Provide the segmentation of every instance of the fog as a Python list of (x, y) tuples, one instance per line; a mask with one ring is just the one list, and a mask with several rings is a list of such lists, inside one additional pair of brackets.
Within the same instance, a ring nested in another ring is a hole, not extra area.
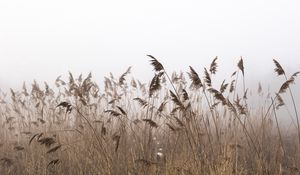
[(97, 81), (101, 84), (104, 76), (112, 73), (118, 75), (125, 71), (129, 66), (133, 66), (132, 72), (134, 76), (145, 81), (149, 81), (153, 74), (146, 55), (150, 54), (158, 58), (170, 73), (175, 70), (186, 72), (190, 64), (201, 73), (204, 66), (208, 66), (214, 57), (219, 56), (220, 80), (229, 76), (236, 69), (236, 65), (241, 56), (244, 57), (248, 83), (262, 81), (267, 84), (271, 85), (276, 76), (272, 73), (274, 68), (272, 59), (276, 59), (291, 73), (300, 69), (300, 54), (299, 50), (300, 42), (300, 20), (299, 1), (254, 0), (250, 1), (192, 1), (160, 0), (146, 1), (139, 0), (115, 1), (74, 1), (61, 0), (47, 1), (30, 0), (26, 1), (18, 0), (0, 1), (0, 88), (3, 89), (20, 87), (24, 81), (31, 82), (35, 79), (41, 82), (45, 81), (53, 82), (58, 75), (67, 76), (69, 70), (76, 75), (82, 73), (86, 74), (91, 71)]

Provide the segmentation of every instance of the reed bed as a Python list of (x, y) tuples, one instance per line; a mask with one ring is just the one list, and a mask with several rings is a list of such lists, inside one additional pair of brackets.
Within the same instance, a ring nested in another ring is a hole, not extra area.
[[(257, 175), (270, 174), (275, 175), (300, 174), (300, 128), (296, 102), (291, 88), (299, 72), (289, 75), (277, 60), (273, 60), (277, 76), (282, 79), (282, 84), (276, 92), (263, 92), (261, 84), (256, 90), (246, 88), (245, 69), (243, 59), (241, 58), (231, 76), (217, 87), (214, 79), (218, 69), (218, 58), (213, 59), (210, 65), (202, 70), (195, 70), (191, 65), (187, 73), (174, 73), (170, 75), (159, 60), (152, 56), (148, 55), (154, 74), (153, 79), (147, 83), (143, 83), (133, 78), (129, 78), (131, 67), (127, 69), (125, 73), (118, 77), (111, 75), (105, 78), (103, 91), (92, 78), (92, 74), (75, 78), (70, 72), (68, 81), (57, 78), (53, 87), (47, 84), (41, 85), (34, 81), (29, 89), (25, 83), (20, 91), (11, 89), (9, 93), (0, 92), (0, 121), (1, 125), (0, 134), (0, 174), (20, 174), (29, 175), (36, 174), (43, 175), (54, 174), (67, 175), (71, 174), (112, 175), (199, 175), (203, 174), (220, 175), (240, 174), (244, 175), (259, 174)], [(278, 110), (288, 107), (294, 110), (289, 113), (294, 122), (288, 130), (281, 126), (279, 118), (288, 116), (281, 116)], [(249, 102), (253, 94), (259, 95), (259, 101), (266, 101), (261, 105), (252, 106)], [(284, 99), (292, 100), (292, 106), (287, 106)]]

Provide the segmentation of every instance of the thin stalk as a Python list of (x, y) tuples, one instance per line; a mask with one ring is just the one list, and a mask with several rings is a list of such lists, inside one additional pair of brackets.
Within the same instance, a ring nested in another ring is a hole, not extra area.
[[(169, 76), (166, 72), (165, 69), (163, 69), (164, 73), (167, 77), (167, 78), (175, 92), (178, 98), (179, 96), (179, 95), (177, 91), (177, 90), (172, 82), (170, 77)], [(179, 98), (178, 99), (181, 101)]]
[[(298, 132), (299, 146), (300, 144), (300, 125), (298, 113), (295, 100), (291, 89), (292, 88), (288, 87), (290, 96), (291, 96), (292, 101), (294, 109), (295, 115), (296, 115), (297, 125)], [(284, 75), (286, 80), (288, 80), (287, 76), (286, 75), (285, 73)]]
[(105, 158), (105, 160), (109, 169), (110, 170), (111, 170), (110, 161), (112, 162), (111, 158), (108, 155), (108, 154), (105, 149), (101, 143), (100, 139), (98, 135), (90, 122), (79, 110), (80, 109), (76, 108), (77, 113), (87, 122), (94, 135), (95, 136), (98, 143), (104, 154)]
[[(279, 125), (276, 111), (275, 105), (273, 105), (274, 118), (275, 118), (277, 129), (279, 137), (280, 143), (281, 146), (284, 153), (285, 156), (285, 151), (283, 141), (282, 136)], [(273, 99), (272, 100), (273, 102)]]
[(210, 110), (213, 120), (215, 127), (217, 139), (219, 144), (220, 144), (219, 130), (218, 127), (217, 123), (216, 118), (212, 109), (212, 107), (210, 103), (206, 93), (204, 89), (203, 92), (207, 102), (210, 109)]
[(255, 142), (254, 141), (250, 135), (250, 134), (247, 129), (245, 125), (236, 113), (234, 113), (235, 116), (238, 120), (241, 125), (242, 125), (245, 135), (249, 138), (251, 143), (254, 148), (255, 151), (258, 157), (259, 159), (260, 157), (260, 155), (257, 147), (256, 146)]

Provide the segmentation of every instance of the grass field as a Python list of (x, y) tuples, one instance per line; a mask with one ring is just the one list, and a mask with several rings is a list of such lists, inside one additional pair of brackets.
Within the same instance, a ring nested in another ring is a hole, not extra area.
[[(260, 86), (254, 90), (245, 87), (244, 66), (242, 57), (231, 77), (216, 88), (214, 81), (218, 69), (217, 58), (204, 70), (196, 70), (191, 66), (188, 73), (176, 73), (170, 74), (158, 60), (152, 56), (148, 55), (154, 74), (153, 79), (147, 83), (143, 83), (133, 78), (129, 78), (130, 68), (118, 78), (112, 75), (105, 77), (104, 88), (100, 90), (99, 86), (92, 80), (92, 75), (75, 77), (70, 72), (68, 80), (62, 80), (59, 76), (51, 88), (46, 82), (43, 86), (34, 82), (30, 88), (24, 85), (21, 91), (12, 90), (6, 94), (2, 92), (0, 96), (0, 174), (48, 175), (52, 174), (67, 175), (103, 175), (121, 175), (125, 174), (136, 175), (192, 175), (209, 174), (213, 175), (252, 174), (264, 175), (300, 174), (300, 129), (296, 101), (290, 87), (294, 83), (299, 72), (288, 75), (280, 63), (274, 60), (274, 77), (278, 76), (284, 79), (277, 92), (264, 92)], [(289, 129), (282, 128), (278, 118), (287, 116), (280, 116), (279, 109), (288, 108), (282, 96), (287, 97), (292, 102), (290, 106), (290, 116), (294, 122)], [(261, 105), (251, 106), (248, 100), (252, 98), (250, 94), (256, 94), (260, 101), (266, 101)]]

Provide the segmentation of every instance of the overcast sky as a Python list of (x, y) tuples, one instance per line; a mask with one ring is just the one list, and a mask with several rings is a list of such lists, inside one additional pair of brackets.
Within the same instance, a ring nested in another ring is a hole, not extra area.
[(159, 59), (169, 71), (177, 70), (187, 71), (189, 65), (202, 72), (204, 66), (208, 65), (215, 56), (219, 56), (219, 63), (222, 75), (231, 75), (240, 56), (244, 57), (247, 74), (249, 78), (258, 79), (272, 73), (273, 67), (272, 59), (276, 59), (291, 72), (300, 69), (300, 2), (296, 0), (251, 0), (247, 1), (239, 0), (211, 0), (207, 1), (197, 0), (181, 0), (153, 0), (149, 1), (139, 0), (111, 0), (81, 1), (53, 0), (49, 1), (39, 0), (1, 0), (0, 5), (0, 88), (20, 86), (24, 80), (30, 82), (34, 79), (53, 82), (58, 75), (67, 76), (68, 71), (78, 74), (92, 71), (95, 77), (99, 81), (110, 72), (118, 75), (125, 71), (128, 66), (133, 66), (133, 74), (140, 79), (149, 80), (153, 73), (146, 55), (151, 54)]

